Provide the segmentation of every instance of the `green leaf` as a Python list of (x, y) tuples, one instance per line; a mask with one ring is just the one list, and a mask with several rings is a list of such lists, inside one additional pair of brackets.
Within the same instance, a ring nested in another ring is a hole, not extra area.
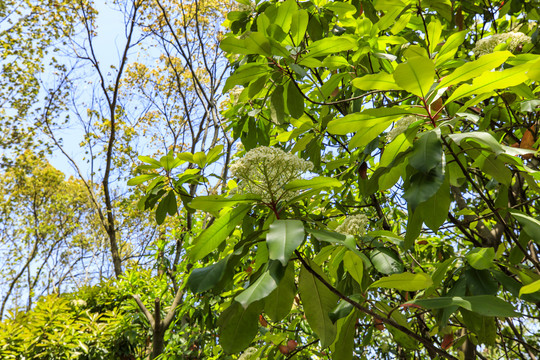
[(297, 4), (295, 0), (287, 0), (282, 2), (278, 8), (276, 17), (274, 20), (274, 24), (280, 26), (285, 33), (289, 32), (291, 25), (292, 15), (296, 12), (298, 8)]
[(238, 204), (250, 204), (261, 200), (260, 196), (251, 194), (245, 195), (236, 195), (236, 194), (229, 197), (225, 197), (220, 195), (200, 196), (196, 197), (190, 202), (190, 206), (195, 209), (201, 210), (209, 212), (215, 212), (220, 210), (226, 207), (230, 207), (234, 206)]
[(281, 262), (272, 260), (268, 264), (268, 269), (252, 284), (234, 299), (241, 304), (245, 309), (254, 302), (265, 298), (278, 287), (278, 285), (285, 272), (285, 268), (281, 266)]
[(489, 54), (487, 54), (472, 62), (466, 63), (455, 70), (450, 74), (442, 78), (436, 89), (441, 89), (447, 87), (466, 81), (479, 76), (485, 72), (493, 69), (503, 64), (510, 56), (514, 56), (509, 51), (500, 51)]
[(399, 64), (393, 74), (395, 80), (398, 85), (399, 86), (409, 92), (422, 98), (427, 98), (427, 94), (433, 83), (435, 72), (435, 66), (431, 60), (420, 56), (412, 57), (405, 63)]
[(300, 246), (304, 240), (305, 235), (303, 223), (298, 220), (275, 220), (270, 226), (267, 236), (267, 242), (269, 253), (269, 258), (272, 259), (279, 260), (283, 266), (286, 266), (291, 256), (298, 246)]
[(502, 89), (520, 84), (528, 80), (526, 73), (530, 65), (526, 64), (500, 71), (488, 72), (479, 77), (476, 77), (471, 85), (467, 84), (462, 85), (454, 91), (445, 104), (449, 103), (460, 98), (477, 94), (487, 93), (498, 89)]
[(402, 88), (398, 86), (395, 80), (393, 75), (385, 72), (381, 72), (379, 73), (366, 75), (353, 79), (351, 83), (353, 86), (359, 89), (368, 91), (377, 90), (401, 90)]
[(245, 40), (243, 39), (239, 39), (233, 36), (228, 36), (223, 39), (220, 44), (220, 48), (225, 52), (227, 53), (238, 54), (248, 54), (250, 53), (248, 49), (246, 47)]
[(210, 164), (216, 161), (220, 158), (222, 150), (223, 150), (223, 145), (217, 145), (209, 150), (206, 156), (206, 164)]
[(515, 219), (520, 223), (525, 233), (538, 244), (540, 244), (540, 221), (525, 214), (515, 210), (510, 210), (510, 212)]
[(351, 251), (347, 251), (343, 258), (343, 264), (345, 269), (352, 277), (358, 284), (362, 284), (363, 274), (363, 263), (362, 258), (355, 253)]
[(146, 156), (138, 156), (138, 159), (145, 163), (153, 165), (157, 168), (161, 167), (161, 163), (158, 161), (150, 157)]
[(470, 251), (466, 256), (467, 261), (472, 267), (478, 270), (482, 270), (487, 269), (493, 266), (493, 261), (495, 258), (495, 252), (494, 248), (477, 248)]
[(417, 239), (421, 232), (423, 223), (423, 217), (422, 213), (419, 209), (413, 210), (410, 206), (409, 215), (407, 221), (406, 233), (403, 245), (403, 250), (408, 250), (412, 248), (416, 239)]
[(403, 196), (407, 201), (412, 210), (415, 211), (418, 205), (435, 195), (442, 185), (444, 181), (444, 175), (442, 172), (442, 167), (438, 167), (427, 173), (418, 172), (411, 176), (408, 187)]
[[(302, 265), (299, 276), (299, 290), (305, 313), (306, 318), (310, 326), (318, 336), (321, 342), (321, 347), (325, 348), (332, 344), (336, 336), (337, 331), (336, 326), (330, 319), (329, 314), (335, 306), (338, 300), (337, 296), (333, 293), (319, 280)], [(325, 280), (328, 281), (320, 269), (314, 263), (310, 262), (310, 267)]]
[(284, 90), (282, 85), (278, 85), (274, 90), (270, 98), (270, 113), (272, 121), (276, 124), (282, 124), (284, 120), (285, 113), (284, 96)]
[(287, 91), (287, 96), (286, 100), (287, 106), (288, 111), (290, 115), (298, 120), (304, 113), (304, 99), (302, 95), (296, 86), (294, 80), (290, 80), (288, 84)]
[(342, 183), (338, 180), (334, 178), (320, 176), (308, 180), (302, 179), (293, 180), (284, 186), (285, 189), (291, 191), (295, 191), (307, 189), (319, 189), (337, 187), (341, 187)]
[(350, 114), (340, 119), (336, 119), (329, 122), (328, 126), (328, 130), (331, 134), (344, 135), (349, 133), (356, 132), (355, 136), (349, 141), (349, 148), (352, 149), (358, 146), (364, 146), (368, 144), (378, 136), (391, 125), (394, 121), (403, 116), (411, 113), (411, 110), (395, 107), (393, 108), (385, 108), (369, 109), (359, 113)]
[(526, 285), (522, 286), (519, 292), (519, 296), (523, 295), (524, 294), (531, 294), (540, 291), (540, 280), (538, 280)]
[(477, 131), (478, 132), (473, 132), (450, 134), (447, 136), (450, 138), (459, 145), (460, 145), (462, 141), (470, 142), (471, 141), (483, 145), (491, 150), (495, 155), (499, 155), (505, 153), (509, 155), (514, 156), (530, 154), (535, 154), (536, 152), (532, 150), (521, 149), (508, 146), (501, 145), (490, 133)]
[(262, 309), (262, 303), (254, 303), (246, 309), (237, 302), (233, 301), (231, 305), (226, 309), (222, 313), (218, 320), (219, 332), (219, 342), (226, 353), (237, 353), (245, 349), (251, 343), (258, 331), (258, 319)]
[(128, 179), (127, 185), (130, 186), (138, 185), (145, 182), (155, 178), (156, 177), (160, 175), (158, 174), (143, 174), (129, 180)]
[(487, 345), (491, 346), (495, 345), (497, 334), (497, 330), (495, 318), (491, 317), (482, 316), (469, 311), (462, 308), (460, 311), (462, 315), (464, 323), (468, 330), (472, 331), (477, 337), (479, 342)]
[(264, 305), (265, 312), (273, 322), (280, 322), (291, 310), (296, 293), (294, 265), (291, 261), (287, 267), (284, 275), (277, 288), (268, 295), (265, 300), (265, 307)]
[(363, 254), (359, 252), (356, 248), (356, 243), (354, 237), (352, 236), (326, 230), (306, 229), (307, 232), (313, 236), (318, 240), (334, 244), (342, 245), (362, 258), (365, 262), (367, 266), (371, 266), (368, 258)]
[(245, 39), (245, 45), (250, 54), (255, 54), (262, 55), (268, 57), (272, 57), (272, 47), (269, 40), (263, 33), (259, 32), (251, 32)]
[(258, 79), (272, 72), (268, 65), (256, 63), (249, 63), (241, 66), (230, 76), (226, 80), (223, 90), (225, 92), (231, 89), (237, 85), (245, 85), (253, 80)]
[(439, 65), (450, 59), (453, 59), (460, 45), (463, 43), (468, 32), (468, 30), (455, 33), (449, 36), (435, 58), (436, 65)]
[(409, 163), (412, 167), (421, 172), (427, 173), (441, 164), (443, 155), (442, 144), (437, 135), (434, 131), (430, 131), (423, 134), (413, 145), (413, 151), (409, 158)]
[(379, 279), (381, 280), (376, 281), (369, 286), (371, 288), (387, 288), (400, 290), (407, 291), (416, 291), (425, 289), (431, 286), (433, 282), (431, 278), (428, 274), (422, 273), (402, 273), (400, 274), (395, 274)]
[(208, 290), (214, 287), (222, 278), (224, 274), (227, 267), (228, 257), (226, 257), (218, 262), (207, 267), (194, 269), (191, 273), (187, 281), (187, 285), (193, 293), (198, 293), (203, 292)]
[(386, 275), (401, 273), (404, 271), (404, 267), (397, 254), (393, 250), (386, 248), (378, 248), (371, 251), (370, 255), (370, 259), (374, 266), (376, 270)]
[(160, 202), (157, 207), (155, 212), (156, 216), (156, 222), (160, 225), (163, 223), (166, 217), (167, 213), (172, 216), (176, 214), (177, 210), (177, 205), (175, 193), (171, 189), (167, 194)]
[(333, 346), (332, 351), (332, 359), (339, 360), (352, 360), (353, 358), (354, 341), (356, 332), (356, 324), (358, 317), (357, 311), (353, 311), (344, 319), (340, 319), (337, 324), (338, 330), (337, 340)]
[(300, 9), (292, 14), (290, 29), (291, 36), (295, 46), (299, 46), (303, 39), (305, 35), (307, 28), (309, 20), (309, 16), (306, 10)]
[(429, 51), (432, 55), (434, 53), (437, 46), (439, 42), (442, 30), (442, 27), (440, 22), (435, 18), (428, 24), (427, 29), (426, 37), (429, 41)]
[(501, 299), (491, 295), (480, 295), (476, 296), (465, 296), (443, 297), (427, 299), (419, 299), (411, 301), (407, 304), (415, 304), (430, 309), (442, 309), (453, 306), (458, 306), (478, 314), (486, 316), (511, 317), (519, 316), (522, 315), (514, 311), (514, 307), (510, 304)]
[(446, 176), (444, 182), (433, 196), (419, 205), (416, 211), (420, 211), (423, 221), (432, 231), (436, 232), (448, 218), (448, 212), (452, 201), (452, 197), (450, 194), (450, 190), (448, 178)]
[(336, 54), (342, 51), (346, 51), (355, 49), (358, 46), (356, 40), (352, 37), (348, 37), (344, 35), (339, 37), (332, 37), (324, 38), (320, 40), (314, 42), (306, 48), (307, 55), (304, 55), (298, 64), (302, 65), (303, 61), (308, 59), (317, 57), (321, 57), (332, 54)]
[(198, 261), (212, 252), (221, 244), (244, 218), (251, 207), (251, 205), (240, 205), (216, 219), (212, 225), (203, 231), (195, 241), (194, 240), (195, 245), (189, 252), (189, 256), (192, 261)]

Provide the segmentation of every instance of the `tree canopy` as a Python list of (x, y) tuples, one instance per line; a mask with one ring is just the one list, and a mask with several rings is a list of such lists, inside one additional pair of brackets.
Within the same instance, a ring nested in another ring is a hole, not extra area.
[[(58, 114), (77, 115), (84, 130), (83, 146), (89, 153), (92, 169), (88, 177), (75, 158), (70, 157), (79, 179), (69, 181), (72, 190), (86, 195), (53, 209), (72, 223), (71, 207), (88, 214), (73, 233), (84, 235), (97, 223), (116, 279), (93, 287), (74, 286), (62, 294), (42, 298), (32, 310), (31, 296), (26, 310), (39, 320), (54, 311), (78, 320), (71, 325), (50, 325), (39, 339), (55, 339), (57, 332), (95, 334), (96, 325), (107, 329), (105, 339), (64, 337), (67, 358), (314, 359), (537, 359), (539, 349), (540, 263), (540, 174), (538, 152), (540, 53), (538, 1), (429, 0), (257, 1), (240, 0), (235, 4), (193, 1), (114, 2), (126, 15), (126, 43), (112, 82), (107, 79), (92, 46), (98, 13), (90, 2), (73, 9), (83, 21), (83, 39), (78, 44), (77, 61), (87, 66), (99, 80), (91, 108), (85, 100), (68, 102), (60, 95), (76, 91), (76, 79), (66, 70), (67, 85), (45, 97), (56, 106), (31, 128), (69, 157), (61, 138)], [(23, 325), (27, 315), (13, 310), (0, 327), (0, 355), (17, 359), (17, 353), (54, 358), (59, 342), (23, 350), (24, 339), (37, 336), (39, 324)], [(28, 193), (45, 199), (67, 189), (60, 175), (44, 165), (47, 171), (13, 170), (26, 184), (35, 183), (34, 193), (14, 180), (6, 181), (6, 192), (24, 204), (31, 204)], [(36, 224), (21, 222), (35, 210), (3, 226), (11, 244), (31, 240)], [(16, 275), (33, 267), (10, 262)], [(63, 227), (38, 234), (54, 237)], [(47, 245), (35, 236), (36, 249)], [(19, 336), (11, 342), (8, 334), (16, 330)], [(76, 236), (65, 232), (62, 242)]]

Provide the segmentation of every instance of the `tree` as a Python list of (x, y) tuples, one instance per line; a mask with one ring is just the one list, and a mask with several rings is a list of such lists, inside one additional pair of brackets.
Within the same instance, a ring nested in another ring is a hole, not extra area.
[[(537, 185), (538, 29), (537, 2), (487, 2), (476, 0), (306, 1), (242, 2), (225, 16), (226, 36), (219, 25), (228, 6), (207, 2), (114, 2), (126, 15), (126, 38), (110, 78), (95, 50), (97, 12), (91, 3), (79, 2), (74, 9), (83, 31), (69, 38), (76, 46), (77, 65), (89, 64), (86, 78), (96, 84), (90, 106), (75, 92), (79, 67), (67, 67), (48, 96), (40, 128), (69, 157), (70, 153), (59, 138), (64, 114), (82, 123), (90, 164), (88, 174), (74, 156), (71, 161), (90, 198), (108, 243), (120, 296), (113, 299), (137, 319), (132, 329), (139, 335), (142, 326), (150, 330), (151, 338), (134, 340), (141, 356), (211, 358), (374, 358), (512, 358), (535, 359), (539, 349), (534, 320), (538, 318), (539, 286)], [(230, 60), (231, 76), (220, 55), (223, 51)], [(142, 214), (142, 210), (154, 209), (155, 221)], [(157, 63), (145, 62), (145, 56), (157, 58)]]
[(63, 291), (99, 280), (98, 274), (103, 270), (100, 263), (105, 249), (103, 234), (95, 230), (96, 220), (92, 215), (92, 205), (83, 183), (72, 178), (65, 180), (65, 175), (29, 150), (13, 161), (15, 166), (8, 168), (0, 177), (2, 185), (0, 189), (0, 215), (2, 227), (0, 238), (2, 246), (2, 286), (5, 290), (2, 294), (0, 310), (0, 319), (4, 314), (6, 309), (21, 309), (30, 310), (34, 301), (39, 297)]
[[(538, 335), (532, 324), (538, 317), (540, 273), (538, 229), (536, 134), (538, 117), (538, 14), (534, 2), (408, 1), (287, 2), (242, 2), (243, 8), (227, 15), (230, 32), (221, 43), (234, 69), (223, 90), (235, 93), (224, 113), (234, 137), (241, 140), (244, 147), (233, 164), (237, 182), (230, 182), (224, 195), (198, 196), (184, 206), (204, 211), (214, 217), (187, 250), (191, 261), (198, 262), (188, 281), (191, 291), (221, 294), (226, 308), (220, 315), (220, 344), (228, 353), (239, 353), (252, 344), (243, 357), (301, 356), (332, 354), (332, 359), (371, 358), (375, 353), (384, 358), (536, 358)], [(300, 158), (311, 162), (313, 178), (300, 177)], [(301, 346), (282, 347), (288, 338)], [(149, 197), (155, 188), (152, 184), (147, 191)]]

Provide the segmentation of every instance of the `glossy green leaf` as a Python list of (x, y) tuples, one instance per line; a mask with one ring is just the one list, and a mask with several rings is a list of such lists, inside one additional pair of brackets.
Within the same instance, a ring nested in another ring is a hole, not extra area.
[(351, 83), (353, 86), (359, 89), (368, 91), (377, 90), (401, 90), (402, 88), (398, 86), (392, 74), (389, 74), (385, 72), (379, 72), (381, 73), (371, 74), (365, 75), (361, 77), (355, 78)]
[(265, 304), (264, 308), (265, 312), (273, 322), (280, 322), (291, 310), (297, 290), (296, 290), (294, 269), (294, 265), (291, 261), (287, 266), (285, 273), (279, 283), (278, 287), (267, 296), (265, 300)]
[(412, 210), (415, 211), (418, 205), (429, 199), (437, 193), (444, 181), (444, 175), (441, 166), (432, 170), (428, 173), (419, 172), (412, 175), (409, 181), (409, 185), (404, 192), (403, 196), (407, 201)]
[(445, 178), (444, 182), (433, 196), (418, 206), (417, 211), (420, 211), (423, 221), (432, 231), (436, 232), (448, 218), (448, 212), (453, 199), (450, 193), (450, 188), (448, 178)]
[(489, 54), (487, 54), (472, 62), (466, 63), (455, 70), (450, 74), (442, 78), (437, 88), (439, 89), (451, 86), (471, 79), (479, 76), (485, 72), (493, 69), (504, 63), (513, 54), (507, 51), (499, 51)]
[(270, 113), (272, 121), (276, 124), (280, 124), (283, 123), (285, 114), (284, 91), (283, 86), (279, 85), (274, 90), (270, 98)]
[(540, 292), (540, 280), (537, 280), (527, 285), (525, 285), (520, 289), (519, 294), (520, 296), (524, 294), (531, 294), (536, 292)]
[(478, 314), (486, 316), (509, 317), (520, 316), (520, 314), (516, 312), (511, 304), (495, 296), (489, 295), (480, 295), (478, 296), (465, 296), (443, 297), (427, 299), (420, 299), (409, 302), (409, 304), (415, 304), (430, 309), (442, 309), (453, 306), (458, 306)]
[(295, 191), (309, 189), (321, 189), (326, 188), (341, 187), (342, 183), (337, 179), (328, 177), (319, 176), (308, 180), (302, 179), (293, 180), (284, 186), (285, 190)]
[(275, 20), (274, 18), (274, 23), (282, 28), (283, 31), (287, 33), (291, 26), (292, 15), (296, 12), (298, 8), (297, 4), (295, 0), (286, 0), (279, 5), (277, 12)]
[(440, 39), (442, 31), (442, 27), (440, 22), (435, 18), (429, 24), (428, 23), (426, 36), (429, 41), (429, 51), (430, 53), (434, 53)]
[(535, 242), (540, 244), (540, 221), (525, 214), (515, 210), (511, 210), (510, 212), (515, 219), (519, 222), (522, 227), (524, 232), (528, 234), (530, 238), (534, 240)]
[(529, 79), (527, 78), (526, 72), (530, 66), (527, 65), (521, 65), (504, 70), (484, 73), (483, 75), (474, 79), (472, 84), (466, 84), (462, 85), (455, 90), (446, 102), (446, 104), (461, 98), (477, 94), (487, 93), (499, 89), (503, 89), (512, 86), (518, 85)]
[(244, 85), (248, 83), (253, 80), (257, 79), (271, 72), (271, 70), (268, 66), (264, 64), (253, 63), (249, 63), (239, 67), (232, 75), (228, 77), (225, 83), (223, 91), (225, 92), (231, 89), (237, 85)]
[(278, 287), (278, 285), (285, 272), (285, 268), (281, 266), (281, 262), (272, 260), (268, 263), (268, 267), (259, 278), (246, 289), (237, 296), (234, 299), (241, 304), (245, 308), (257, 301), (265, 298)]
[(370, 255), (370, 259), (372, 263), (376, 270), (386, 275), (401, 273), (404, 271), (404, 267), (398, 256), (394, 251), (387, 248), (378, 248), (371, 251)]
[(296, 86), (293, 79), (287, 84), (286, 101), (287, 107), (289, 114), (293, 117), (297, 119), (301, 117), (304, 113), (304, 99), (302, 95)]
[(216, 161), (221, 157), (223, 149), (223, 145), (218, 145), (216, 146), (211, 148), (206, 155), (206, 164), (210, 164)]
[(138, 185), (145, 182), (153, 179), (160, 175), (157, 174), (144, 174), (133, 178), (127, 181), (127, 185), (129, 186), (133, 186)]
[(218, 246), (225, 240), (238, 224), (240, 224), (251, 207), (251, 205), (240, 205), (216, 219), (213, 224), (202, 232), (194, 241), (195, 245), (188, 253), (189, 256), (192, 261), (197, 261), (201, 259), (217, 249)]
[(148, 156), (138, 156), (138, 159), (148, 164), (153, 165), (157, 167), (161, 167), (161, 163), (158, 161)]
[(237, 353), (245, 349), (251, 343), (258, 331), (258, 321), (262, 308), (262, 303), (254, 303), (246, 309), (237, 302), (233, 301), (229, 307), (223, 311), (218, 320), (219, 332), (219, 342), (226, 353)]
[(494, 248), (477, 248), (470, 251), (466, 256), (468, 263), (474, 268), (478, 270), (482, 270), (487, 269), (493, 266), (493, 261), (495, 258), (495, 252)]
[(342, 135), (355, 132), (361, 134), (366, 144), (368, 143), (379, 135), (385, 130), (396, 120), (411, 113), (410, 109), (395, 107), (393, 108), (389, 108), (369, 109), (359, 113), (355, 113), (330, 121), (328, 125), (328, 130), (331, 134)]
[(192, 292), (197, 293), (203, 292), (208, 290), (214, 287), (222, 278), (227, 267), (228, 256), (218, 262), (203, 268), (198, 268), (193, 270), (190, 275), (187, 281), (187, 285)]
[(431, 286), (433, 282), (431, 278), (428, 274), (422, 273), (402, 273), (400, 274), (394, 274), (380, 279), (371, 284), (369, 288), (387, 288), (400, 290), (407, 291), (416, 291), (425, 289)]
[(358, 284), (362, 284), (363, 274), (363, 267), (364, 269), (362, 258), (355, 253), (351, 251), (347, 251), (343, 258), (343, 264), (345, 269), (352, 277)]
[(306, 48), (307, 55), (306, 53), (299, 62), (299, 64), (302, 64), (304, 60), (312, 58), (326, 56), (326, 55), (335, 54), (344, 51), (352, 50), (358, 46), (354, 38), (350, 37), (340, 36), (342, 37), (332, 37), (324, 38), (320, 40), (314, 42)]
[(441, 164), (443, 154), (441, 142), (434, 131), (425, 132), (414, 144), (412, 153), (409, 157), (409, 164), (417, 170), (424, 173), (427, 173)]
[(298, 220), (275, 220), (270, 226), (270, 228), (266, 238), (269, 252), (269, 258), (272, 259), (279, 260), (283, 266), (286, 266), (293, 252), (301, 245), (304, 240), (305, 235), (303, 223)]
[(170, 215), (175, 215), (177, 211), (177, 205), (175, 193), (171, 189), (167, 194), (160, 202), (157, 207), (155, 212), (156, 216), (156, 221), (159, 225), (163, 223), (166, 217), (167, 213)]
[(307, 28), (309, 20), (309, 16), (306, 10), (300, 9), (292, 14), (290, 29), (290, 31), (294, 45), (298, 46), (304, 38)]
[(229, 197), (218, 195), (203, 196), (199, 196), (195, 198), (190, 202), (190, 206), (195, 209), (201, 210), (209, 212), (215, 212), (220, 210), (226, 207), (230, 207), (234, 206), (238, 204), (249, 204), (254, 203), (261, 200), (260, 196), (251, 194), (245, 195), (236, 195), (236, 194)]
[(448, 60), (453, 59), (459, 47), (464, 41), (468, 31), (461, 31), (450, 35), (443, 45), (435, 58), (435, 61), (438, 66)]
[(332, 347), (332, 359), (339, 360), (352, 360), (353, 356), (354, 342), (356, 330), (356, 324), (358, 316), (357, 311), (352, 311), (347, 317), (338, 321), (337, 325), (338, 331), (337, 338), (335, 343)]
[[(336, 326), (330, 319), (329, 314), (335, 306), (338, 300), (337, 296), (333, 293), (318, 279), (302, 265), (299, 276), (299, 290), (307, 321), (319, 338), (321, 342), (321, 347), (325, 348), (332, 344), (335, 339), (337, 332)], [(322, 278), (328, 281), (320, 269), (314, 263), (310, 262), (310, 267), (316, 271)]]
[(429, 90), (433, 83), (435, 75), (435, 66), (431, 60), (420, 56), (412, 57), (405, 63), (399, 64), (393, 74), (395, 80), (398, 85), (399, 86), (409, 92), (422, 98), (426, 98)]

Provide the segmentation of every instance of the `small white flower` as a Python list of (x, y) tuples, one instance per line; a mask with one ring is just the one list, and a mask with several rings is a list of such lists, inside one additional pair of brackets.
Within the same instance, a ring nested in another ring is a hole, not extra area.
[(418, 120), (418, 118), (412, 114), (401, 119), (395, 123), (393, 129), (387, 134), (386, 138), (388, 142), (390, 142), (395, 139), (398, 135), (406, 131), (411, 124)]
[(486, 38), (480, 40), (476, 42), (475, 46), (472, 50), (477, 57), (488, 54), (493, 52), (496, 46), (503, 43), (507, 43), (507, 50), (513, 52), (519, 45), (531, 42), (531, 38), (528, 36), (520, 32), (507, 32), (509, 33), (495, 34)]
[(359, 235), (363, 233), (369, 223), (368, 217), (364, 214), (357, 214), (359, 215), (348, 216), (343, 222), (343, 223), (336, 228), (335, 231), (346, 235)]
[(276, 203), (281, 200), (287, 200), (295, 196), (296, 192), (287, 191), (283, 187), (291, 181), (300, 178), (302, 174), (313, 169), (313, 164), (309, 161), (304, 160), (292, 154), (287, 153), (280, 149), (272, 147), (267, 147), (263, 146), (248, 151), (245, 156), (233, 163), (230, 168), (231, 173), (239, 179), (239, 190), (245, 193), (260, 195), (263, 202), (270, 203)]
[(75, 299), (77, 300), (72, 300), (71, 303), (73, 306), (79, 307), (83, 307), (87, 305), (86, 301), (81, 299)]

